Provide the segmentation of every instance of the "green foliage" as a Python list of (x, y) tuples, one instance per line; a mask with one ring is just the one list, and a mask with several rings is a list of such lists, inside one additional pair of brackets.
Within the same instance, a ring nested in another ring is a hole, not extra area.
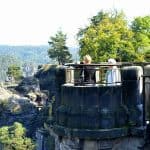
[(150, 16), (146, 16), (144, 17), (139, 17), (135, 18), (133, 22), (132, 23), (131, 27), (134, 34), (133, 42), (134, 48), (135, 46), (136, 53), (140, 53), (141, 55), (139, 56), (144, 57), (145, 60), (148, 61), (147, 56), (150, 52)]
[(139, 17), (135, 18), (133, 22), (132, 21), (132, 26), (131, 26), (133, 31), (136, 33), (140, 33), (139, 32), (143, 34), (144, 34), (150, 38), (150, 16), (146, 16), (144, 17)]
[(10, 65), (8, 68), (7, 75), (11, 77), (14, 77), (15, 80), (17, 80), (21, 78), (22, 77), (22, 73), (21, 69), (18, 65), (14, 64)]
[(150, 62), (150, 46), (146, 48), (144, 52), (144, 58), (146, 62)]
[(4, 54), (3, 56), (1, 53), (0, 58), (0, 80), (4, 81), (6, 78), (7, 74), (6, 73), (8, 69), (9, 66), (15, 64), (20, 64), (20, 60), (14, 56), (12, 55), (8, 55)]
[(134, 36), (135, 34), (131, 28), (129, 28), (123, 12), (119, 12), (115, 11), (105, 13), (105, 12), (101, 11), (95, 16), (91, 18), (91, 22), (89, 26), (85, 28), (80, 30), (78, 34), (78, 38), (80, 47), (79, 55), (82, 57), (87, 54), (91, 55), (94, 62), (106, 61), (109, 58), (120, 58), (120, 60), (125, 61), (143, 61), (143, 57), (140, 52), (138, 53), (134, 44), (133, 43)]
[(48, 49), (48, 54), (50, 58), (55, 60), (60, 64), (62, 64), (73, 61), (71, 59), (72, 56), (68, 50), (68, 47), (66, 45), (66, 35), (61, 32), (63, 31), (58, 31), (55, 35), (55, 36), (50, 37), (50, 41), (48, 42), (50, 46), (49, 51)]
[(22, 124), (16, 122), (11, 126), (5, 126), (1, 128), (0, 129), (0, 142), (3, 146), (3, 149), (6, 150), (33, 150), (35, 149), (35, 145), (34, 144), (31, 140), (30, 138), (25, 137), (25, 129), (22, 125)]

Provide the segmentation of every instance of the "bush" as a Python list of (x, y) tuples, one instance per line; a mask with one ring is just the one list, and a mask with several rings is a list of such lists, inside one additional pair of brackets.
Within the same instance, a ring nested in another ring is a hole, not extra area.
[(2, 146), (4, 150), (35, 150), (35, 146), (33, 142), (30, 138), (25, 137), (25, 131), (26, 131), (24, 127), (23, 127), (21, 123), (16, 122), (11, 126), (5, 126), (1, 128), (0, 129), (0, 140), (1, 146)]

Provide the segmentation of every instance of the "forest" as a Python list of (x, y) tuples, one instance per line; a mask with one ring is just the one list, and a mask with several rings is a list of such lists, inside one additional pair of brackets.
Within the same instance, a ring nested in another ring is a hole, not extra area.
[[(36, 69), (38, 65), (46, 64), (50, 63), (51, 64), (56, 63), (51, 59), (49, 58), (48, 53), (49, 46), (44, 45), (40, 46), (30, 46), (32, 45), (26, 46), (16, 46), (4, 45), (0, 45), (0, 69), (1, 67), (0, 76), (0, 81), (4, 81), (6, 78), (6, 73), (8, 69), (9, 65), (11, 65), (16, 64), (22, 68), (23, 66), (28, 65), (33, 65)], [(71, 47), (70, 46), (69, 50), (72, 54), (72, 56), (75, 60), (76, 58), (77, 48)]]

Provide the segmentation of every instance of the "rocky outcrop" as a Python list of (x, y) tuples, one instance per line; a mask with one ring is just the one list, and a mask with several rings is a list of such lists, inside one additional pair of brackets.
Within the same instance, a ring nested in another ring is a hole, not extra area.
[(2, 87), (0, 87), (0, 101), (6, 100), (7, 99), (11, 97), (12, 96), (12, 92)]
[(47, 90), (54, 94), (56, 93), (56, 92), (59, 88), (61, 84), (65, 82), (64, 80), (65, 74), (64, 67), (62, 66), (47, 64), (45, 65), (40, 68), (35, 76), (39, 81), (40, 89), (43, 90)]
[(61, 66), (55, 65), (48, 64), (41, 66), (38, 71), (36, 75), (35, 76), (39, 81), (40, 88), (43, 92), (43, 90), (47, 91), (49, 100), (52, 102), (53, 101), (53, 113), (55, 113), (54, 111), (55, 111), (60, 102), (61, 89), (61, 85), (64, 84), (66, 79), (66, 75), (65, 74), (66, 70), (65, 66)]
[(33, 77), (28, 77), (26, 78), (25, 78), (21, 81), (23, 82), (19, 82), (21, 83), (15, 88), (19, 93), (25, 94), (31, 91), (36, 92), (36, 91), (40, 91), (39, 83), (38, 79), (37, 79)]
[(42, 127), (47, 117), (46, 112), (47, 114), (47, 109), (43, 108), (39, 111), (39, 110), (35, 102), (29, 98), (15, 94), (14, 94), (8, 90), (3, 88), (0, 88), (0, 127), (8, 125), (12, 125), (15, 122), (19, 122), (23, 124), (26, 128), (27, 130), (27, 134), (30, 136), (34, 136), (35, 134), (36, 129)]

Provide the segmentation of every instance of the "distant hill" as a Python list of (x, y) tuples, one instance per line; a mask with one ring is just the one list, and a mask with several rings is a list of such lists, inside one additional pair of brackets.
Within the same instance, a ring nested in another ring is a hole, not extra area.
[(36, 64), (41, 64), (45, 63), (43, 64), (50, 62), (50, 60), (47, 54), (48, 46), (12, 46), (4, 45), (0, 45), (0, 54), (3, 55), (3, 54), (7, 55), (11, 55), (16, 57), (20, 60), (24, 62), (34, 62)]
[[(38, 65), (50, 63), (51, 64), (55, 62), (53, 61), (49, 58), (48, 53), (49, 46), (41, 45), (43, 46), (16, 46), (4, 45), (0, 45), (0, 81), (5, 81), (7, 78), (7, 70), (10, 65), (14, 63), (14, 64), (18, 64), (21, 66), (24, 73), (25, 74), (24, 68), (28, 68), (24, 66), (34, 66), (34, 68), (37, 68)], [(79, 60), (78, 53), (78, 48), (74, 47), (70, 47), (69, 50), (73, 57), (74, 62), (75, 61)]]
[[(41, 45), (43, 46), (14, 46), (4, 45), (0, 45), (0, 55), (6, 54), (4, 55), (9, 55), (17, 57), (20, 61), (26, 62), (30, 62), (34, 63), (38, 65), (40, 64), (53, 63), (53, 61), (48, 57), (48, 53), (47, 52), (49, 48), (49, 46)], [(78, 48), (70, 47), (69, 50), (73, 57), (73, 58), (75, 61), (79, 59), (78, 55), (77, 54)]]

